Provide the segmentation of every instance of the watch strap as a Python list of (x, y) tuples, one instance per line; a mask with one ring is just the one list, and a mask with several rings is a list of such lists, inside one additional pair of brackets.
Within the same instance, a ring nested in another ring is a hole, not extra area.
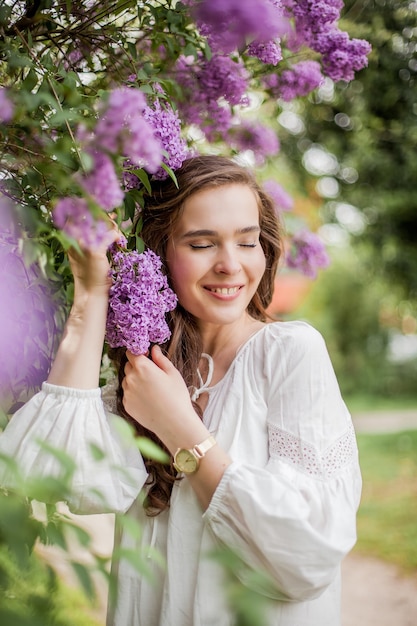
[(215, 436), (210, 435), (208, 438), (201, 443), (196, 445), (192, 449), (195, 455), (199, 459), (203, 458), (208, 451), (217, 443), (214, 437)]

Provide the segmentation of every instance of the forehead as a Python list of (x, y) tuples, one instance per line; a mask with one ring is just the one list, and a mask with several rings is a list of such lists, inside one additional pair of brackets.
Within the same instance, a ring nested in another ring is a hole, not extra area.
[(258, 199), (253, 189), (244, 184), (228, 184), (217, 187), (210, 187), (195, 193), (186, 200), (183, 206), (183, 210), (178, 225), (179, 229), (202, 227), (218, 230), (223, 226), (232, 225), (236, 227), (244, 227), (259, 224), (259, 212)]

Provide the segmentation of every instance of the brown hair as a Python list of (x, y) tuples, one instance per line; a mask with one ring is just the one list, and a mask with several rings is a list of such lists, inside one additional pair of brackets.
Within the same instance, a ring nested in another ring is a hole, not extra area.
[[(282, 237), (280, 225), (271, 199), (261, 188), (250, 171), (225, 157), (210, 155), (193, 157), (186, 160), (180, 169), (175, 172), (178, 185), (170, 178), (163, 181), (152, 181), (152, 194), (145, 197), (145, 204), (139, 218), (142, 224), (141, 236), (148, 247), (165, 260), (168, 242), (182, 214), (185, 202), (192, 195), (203, 189), (233, 184), (246, 185), (253, 190), (258, 200), (260, 228), (260, 242), (266, 258), (266, 268), (257, 290), (248, 307), (248, 313), (254, 318), (266, 322), (268, 318), (266, 310), (272, 299), (275, 276), (282, 249)], [(172, 335), (163, 349), (172, 362), (180, 371), (189, 389), (198, 386), (197, 370), (202, 350), (201, 340), (194, 317), (179, 305), (167, 316)], [(144, 459), (149, 475), (147, 483), (149, 487), (145, 505), (148, 515), (158, 514), (168, 506), (173, 484), (176, 479), (176, 471), (172, 464), (164, 465), (151, 459)], [(125, 351), (114, 352), (110, 355), (118, 363), (119, 371), (118, 410), (135, 428), (138, 433), (151, 439), (166, 449), (156, 436), (130, 417), (124, 410), (121, 385), (124, 374), (124, 366), (126, 362)], [(201, 409), (194, 403), (196, 411), (201, 416)], [(169, 281), (169, 270), (165, 267)]]

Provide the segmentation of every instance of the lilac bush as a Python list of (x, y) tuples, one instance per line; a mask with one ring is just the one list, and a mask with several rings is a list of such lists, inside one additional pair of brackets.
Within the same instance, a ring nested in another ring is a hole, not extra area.
[[(339, 0), (190, 0), (157, 3), (77, 0), (69, 3), (38, 3), (10, 2), (1, 16), (0, 54), (0, 71), (4, 79), (0, 94), (0, 131), (3, 147), (0, 173), (2, 190), (30, 215), (31, 226), (26, 243), (26, 263), (36, 263), (54, 280), (55, 274), (64, 277), (63, 294), (71, 302), (71, 281), (62, 248), (68, 244), (57, 232), (58, 228), (87, 248), (109, 243), (109, 216), (118, 222), (133, 247), (136, 237), (130, 237), (131, 224), (143, 205), (145, 193), (152, 193), (153, 180), (172, 175), (190, 153), (220, 152), (237, 158), (242, 152), (263, 175), (273, 176), (274, 160), (280, 149), (285, 159), (285, 142), (281, 145), (277, 117), (296, 98), (304, 98), (326, 79), (350, 81), (366, 64), (370, 48), (368, 42), (352, 38), (338, 27), (343, 3)], [(296, 235), (287, 264), (313, 277), (313, 268), (326, 265), (312, 234)], [(268, 188), (280, 213), (289, 210), (293, 200), (278, 184)], [(131, 274), (125, 268), (132, 262), (125, 250), (120, 271), (126, 283), (140, 275), (139, 265), (150, 266), (149, 250)], [(157, 322), (151, 341), (164, 341), (167, 335), (162, 323)], [(135, 319), (137, 341), (150, 323)], [(160, 311), (163, 288), (153, 295), (156, 309)], [(126, 328), (131, 321), (126, 306), (120, 307)], [(122, 293), (122, 285), (118, 283), (114, 293)], [(146, 292), (144, 303), (152, 297)], [(139, 309), (145, 315), (146, 305)]]

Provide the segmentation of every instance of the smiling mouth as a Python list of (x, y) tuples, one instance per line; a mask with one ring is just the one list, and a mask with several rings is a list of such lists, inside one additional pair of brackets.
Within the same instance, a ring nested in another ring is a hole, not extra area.
[(240, 286), (235, 286), (237, 287), (229, 287), (231, 288), (223, 287), (215, 287), (217, 288), (206, 287), (207, 290), (211, 292), (220, 294), (225, 295), (232, 295), (237, 293), (241, 288)]

